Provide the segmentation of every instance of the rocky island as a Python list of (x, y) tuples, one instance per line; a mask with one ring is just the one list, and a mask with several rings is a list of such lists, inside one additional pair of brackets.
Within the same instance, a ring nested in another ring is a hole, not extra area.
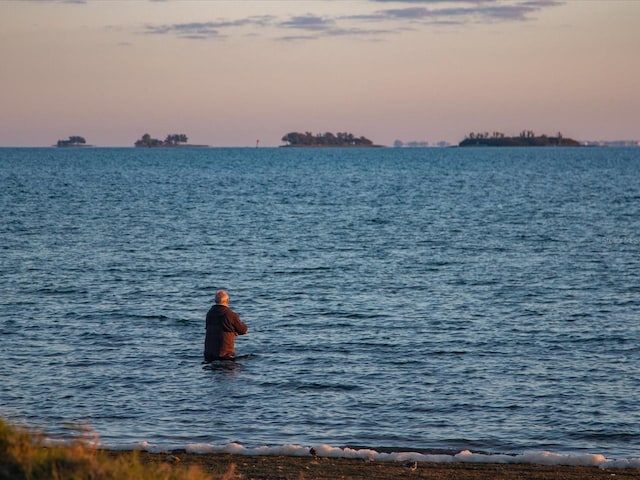
[(298, 132), (291, 132), (282, 137), (282, 141), (286, 143), (285, 147), (378, 147), (378, 145), (374, 145), (372, 141), (363, 136), (357, 137), (350, 133), (342, 132), (335, 134), (330, 132), (314, 135), (309, 132), (302, 133)]
[(522, 131), (519, 136), (506, 136), (500, 132), (495, 132), (490, 135), (487, 133), (470, 133), (463, 141), (459, 143), (459, 147), (480, 146), (513, 147), (563, 146), (581, 146), (579, 142), (573, 139), (563, 137), (560, 132), (555, 136), (548, 136), (546, 135), (536, 136), (533, 131)]

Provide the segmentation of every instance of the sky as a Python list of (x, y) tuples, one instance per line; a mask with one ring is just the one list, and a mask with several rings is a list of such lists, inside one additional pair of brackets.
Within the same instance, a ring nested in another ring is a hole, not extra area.
[(286, 132), (348, 132), (371, 139), (375, 144), (392, 145), (395, 140), (457, 143), (471, 132), (499, 132), (514, 136), (525, 130), (586, 140), (640, 140), (640, 0), (127, 0), (0, 0), (0, 146), (47, 146), (77, 134), (96, 146), (130, 146), (145, 133), (160, 139), (175, 133), (186, 133), (190, 143), (223, 146), (279, 146)]

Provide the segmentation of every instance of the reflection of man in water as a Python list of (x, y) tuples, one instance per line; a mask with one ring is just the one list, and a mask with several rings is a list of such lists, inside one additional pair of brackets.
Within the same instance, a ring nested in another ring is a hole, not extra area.
[(217, 290), (215, 297), (215, 304), (211, 307), (206, 316), (206, 331), (204, 351), (204, 357), (207, 362), (217, 360), (232, 359), (235, 354), (235, 337), (239, 335), (244, 335), (248, 329), (247, 325), (242, 322), (238, 314), (228, 307), (229, 300), (229, 296), (225, 290)]

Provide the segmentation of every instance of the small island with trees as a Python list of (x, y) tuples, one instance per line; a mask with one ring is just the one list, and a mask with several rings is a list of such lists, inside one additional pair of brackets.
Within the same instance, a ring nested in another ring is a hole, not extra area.
[(533, 131), (522, 131), (519, 136), (513, 136), (509, 137), (500, 132), (494, 132), (490, 135), (489, 133), (470, 133), (463, 141), (459, 143), (460, 147), (482, 146), (501, 147), (527, 147), (550, 146), (581, 146), (579, 142), (573, 139), (563, 137), (560, 132), (555, 136), (548, 136), (546, 135), (536, 136)]
[(188, 144), (188, 137), (184, 134), (168, 134), (164, 141), (153, 137), (146, 132), (141, 138), (134, 143), (134, 147), (143, 147), (147, 148), (158, 147), (206, 147), (206, 145), (194, 145)]
[(298, 132), (291, 132), (282, 137), (282, 141), (286, 143), (285, 147), (376, 147), (379, 145), (374, 145), (372, 141), (363, 136), (357, 137), (350, 133), (342, 132), (335, 134), (330, 132), (314, 135), (309, 132), (302, 133)]
[(58, 140), (56, 146), (60, 148), (69, 147), (87, 147), (92, 145), (87, 145), (84, 137), (80, 136), (71, 136), (66, 140)]

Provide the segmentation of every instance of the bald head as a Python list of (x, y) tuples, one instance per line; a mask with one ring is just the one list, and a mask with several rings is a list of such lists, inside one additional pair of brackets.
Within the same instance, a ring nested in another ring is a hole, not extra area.
[(215, 296), (215, 303), (221, 305), (228, 305), (229, 301), (229, 297), (228, 293), (224, 290), (217, 290)]

